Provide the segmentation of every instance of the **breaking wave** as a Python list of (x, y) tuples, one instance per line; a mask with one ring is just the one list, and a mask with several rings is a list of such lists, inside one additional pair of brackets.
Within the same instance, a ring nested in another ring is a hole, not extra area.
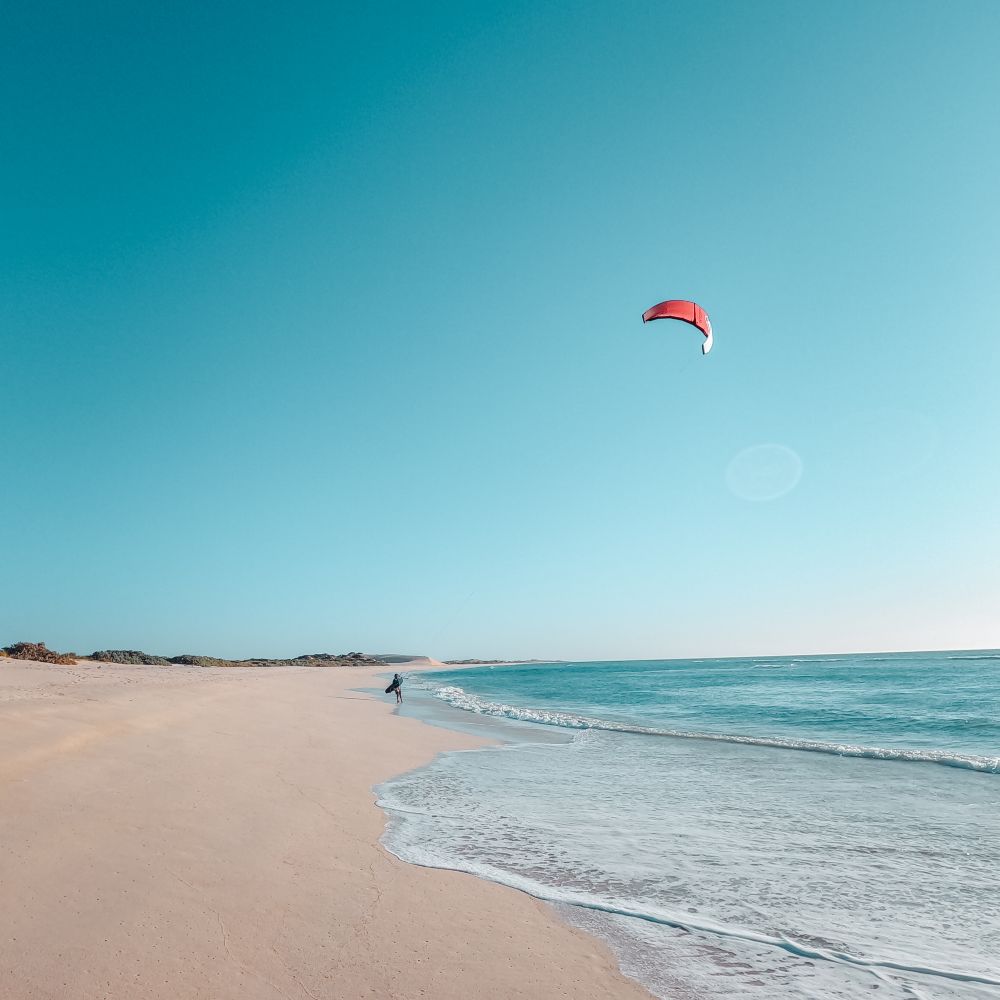
[(597, 730), (676, 739), (701, 740), (868, 759), (935, 764), (988, 773), (1000, 773), (1000, 756), (984, 756), (929, 749), (888, 748), (781, 737), (767, 737), (656, 728), (544, 709), (527, 708), (486, 700), (453, 685), (436, 686), (411, 677), (409, 682), (428, 689), (433, 696), (459, 709), (477, 714), (575, 730)]

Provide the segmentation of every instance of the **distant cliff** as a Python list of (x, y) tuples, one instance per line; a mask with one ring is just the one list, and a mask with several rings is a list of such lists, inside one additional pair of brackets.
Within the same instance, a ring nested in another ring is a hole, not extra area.
[(534, 663), (545, 663), (550, 661), (536, 659), (518, 660), (496, 659), (484, 659), (468, 658), (470, 659), (447, 660), (443, 662), (448, 665), (490, 665), (511, 664)]

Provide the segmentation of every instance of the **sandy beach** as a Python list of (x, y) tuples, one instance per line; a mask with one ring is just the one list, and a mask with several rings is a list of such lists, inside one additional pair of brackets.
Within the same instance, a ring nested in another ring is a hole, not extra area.
[(14, 1000), (84, 1000), (326, 998), (649, 998), (644, 989), (622, 976), (604, 945), (560, 923), (546, 905), (517, 892), (461, 874), (406, 866), (378, 845), (385, 817), (374, 804), (372, 785), (430, 760), (440, 750), (475, 746), (475, 740), (394, 715), (389, 698), (380, 703), (355, 689), (379, 684), (371, 668), (219, 669), (82, 664), (71, 668), (4, 659), (0, 664), (0, 996)]

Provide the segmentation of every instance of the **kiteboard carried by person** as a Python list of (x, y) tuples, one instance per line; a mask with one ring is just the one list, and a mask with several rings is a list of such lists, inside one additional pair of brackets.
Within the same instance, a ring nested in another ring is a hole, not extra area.
[(402, 678), (399, 673), (395, 673), (389, 686), (385, 689), (385, 693), (387, 694), (395, 692), (397, 704), (403, 702), (402, 691)]

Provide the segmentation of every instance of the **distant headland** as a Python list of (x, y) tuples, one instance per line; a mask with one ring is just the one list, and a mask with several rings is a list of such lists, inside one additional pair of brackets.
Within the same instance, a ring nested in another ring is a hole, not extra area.
[(506, 665), (553, 662), (553, 661), (534, 659), (521, 659), (517, 660), (501, 659), (488, 659), (469, 658), (463, 659), (446, 660), (442, 662), (446, 665)]
[(456, 665), (492, 665), (513, 662), (536, 663), (546, 661), (536, 660), (513, 661), (497, 659), (468, 659), (441, 661), (425, 655), (393, 653), (385, 654), (371, 654), (354, 651), (343, 653), (309, 653), (286, 658), (253, 657), (242, 659), (231, 659), (192, 653), (169, 656), (148, 653), (140, 650), (118, 649), (97, 650), (89, 654), (61, 652), (48, 648), (44, 642), (17, 642), (0, 649), (0, 657), (71, 666), (80, 663), (92, 662), (125, 665), (225, 667), (324, 666), (392, 666), (408, 664), (417, 667)]
[(245, 659), (231, 659), (195, 654), (183, 654), (169, 657), (152, 654), (139, 650), (108, 649), (96, 651), (86, 656), (72, 652), (59, 652), (49, 649), (44, 642), (18, 642), (0, 649), (0, 656), (69, 666), (88, 661), (126, 665), (153, 665), (158, 666), (181, 665), (207, 667), (335, 666), (381, 666), (390, 664), (390, 659), (354, 651), (345, 653), (310, 653), (288, 658), (274, 658), (256, 657)]

